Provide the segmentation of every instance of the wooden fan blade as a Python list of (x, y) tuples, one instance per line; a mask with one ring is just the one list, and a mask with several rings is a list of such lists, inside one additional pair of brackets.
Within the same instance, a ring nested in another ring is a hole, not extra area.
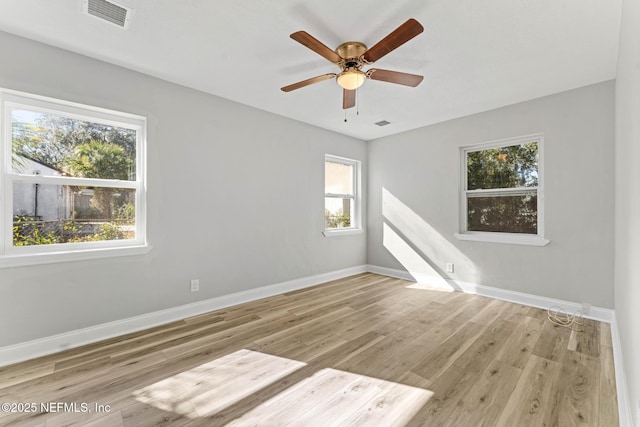
[(295, 83), (281, 88), (281, 90), (285, 92), (289, 92), (297, 89), (317, 83), (334, 78), (337, 75), (334, 73), (330, 73), (315, 77)]
[(423, 26), (415, 19), (411, 18), (404, 23), (364, 53), (362, 57), (367, 63), (373, 63), (424, 31)]
[(354, 107), (356, 102), (356, 92), (355, 90), (351, 90), (343, 89), (343, 109), (349, 109)]
[(408, 86), (415, 87), (423, 80), (423, 76), (419, 75), (387, 70), (379, 69), (370, 69), (367, 73), (370, 79), (392, 83), (400, 84)]
[(343, 59), (337, 54), (337, 53), (309, 34), (304, 31), (299, 31), (290, 35), (291, 38), (317, 53), (325, 58), (331, 62), (337, 63)]

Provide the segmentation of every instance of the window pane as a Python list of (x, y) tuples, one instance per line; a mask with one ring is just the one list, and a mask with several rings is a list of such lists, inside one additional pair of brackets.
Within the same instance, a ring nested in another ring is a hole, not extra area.
[(495, 196), (487, 197), (470, 197), (467, 199), (468, 207), (468, 220), (467, 229), (471, 231), (499, 232), (537, 234), (537, 195), (532, 193), (524, 195)]
[(346, 164), (326, 161), (325, 164), (325, 193), (332, 194), (338, 194), (353, 195), (353, 176), (354, 166)]
[(99, 187), (84, 187), (14, 182), (13, 187), (13, 246), (43, 245), (57, 243), (67, 243), (135, 239), (135, 190)]
[(353, 204), (352, 199), (348, 198), (341, 198), (325, 197), (325, 229), (347, 228), (352, 227), (351, 223)]
[(14, 173), (29, 174), (39, 173), (45, 175), (61, 175), (88, 178), (136, 180), (136, 130), (121, 128), (50, 114), (39, 113), (26, 110), (11, 110), (12, 131), (13, 169)]
[(467, 167), (467, 190), (527, 187), (536, 187), (538, 183), (538, 146), (537, 141), (523, 144), (501, 147), (477, 151), (468, 152), (466, 157)]

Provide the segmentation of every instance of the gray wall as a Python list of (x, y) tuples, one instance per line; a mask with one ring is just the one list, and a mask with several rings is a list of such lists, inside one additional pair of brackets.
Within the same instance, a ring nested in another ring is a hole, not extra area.
[(640, 271), (638, 267), (640, 258), (640, 168), (638, 164), (640, 157), (640, 38), (637, 33), (640, 26), (640, 0), (624, 0), (616, 86), (616, 138), (615, 175), (616, 185), (615, 200), (616, 220), (615, 300), (616, 314), (623, 352), (632, 412), (636, 419), (636, 425), (640, 427)]
[[(0, 52), (8, 59), (0, 68), (0, 87), (33, 93), (141, 115), (148, 117), (148, 237), (153, 249), (148, 255), (16, 268), (0, 269), (0, 330), (0, 347), (244, 290), (364, 264), (366, 260), (366, 238), (364, 234), (331, 238), (322, 236), (324, 221), (324, 154), (328, 153), (361, 160), (366, 173), (366, 147), (364, 142), (313, 127), (75, 54), (0, 32)], [(190, 278), (200, 278), (200, 292), (193, 294), (188, 291)]]
[[(585, 302), (605, 308), (613, 308), (613, 204), (614, 82), (594, 85), (438, 124), (369, 142), (369, 183), (368, 264), (397, 269), (405, 269), (404, 265), (425, 262), (447, 278), (570, 301)], [(457, 240), (460, 172), (460, 146), (544, 132), (545, 237), (551, 241), (548, 246), (542, 247), (463, 241)], [(446, 261), (455, 263), (455, 273), (443, 273)]]
[[(584, 301), (602, 307), (613, 308), (613, 126), (614, 84), (607, 82), (443, 123), (365, 143), (91, 59), (0, 32), (0, 50), (11, 59), (0, 66), (0, 86), (148, 116), (148, 236), (154, 248), (148, 255), (18, 268), (0, 269), (0, 323), (21, 326), (0, 331), (0, 346), (12, 344), (270, 284), (364, 264), (403, 269), (383, 242), (383, 204), (389, 226), (387, 246), (395, 242), (414, 255), (410, 262), (429, 262), (438, 272), (453, 279), (573, 301)], [(458, 229), (459, 146), (540, 132), (545, 133), (546, 237), (552, 241), (547, 247), (537, 247), (458, 241), (453, 235)], [(368, 183), (364, 191), (368, 235), (323, 238), (323, 160), (326, 153), (362, 160)], [(188, 292), (190, 278), (200, 278), (201, 291), (195, 295)], [(445, 261), (456, 263), (455, 274), (443, 274)]]

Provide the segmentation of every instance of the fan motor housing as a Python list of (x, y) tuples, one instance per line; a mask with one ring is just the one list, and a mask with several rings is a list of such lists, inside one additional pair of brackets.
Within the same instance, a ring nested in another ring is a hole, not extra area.
[(353, 59), (357, 59), (367, 51), (367, 46), (360, 42), (353, 41), (349, 41), (341, 44), (334, 51), (342, 58), (346, 60)]

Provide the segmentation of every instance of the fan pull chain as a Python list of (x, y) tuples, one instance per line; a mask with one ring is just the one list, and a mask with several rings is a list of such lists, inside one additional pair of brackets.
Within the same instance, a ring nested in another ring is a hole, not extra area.
[[(358, 92), (359, 92), (357, 88), (353, 91), (355, 91), (355, 99), (356, 115), (359, 116), (359, 111)], [(343, 110), (345, 115), (344, 122), (346, 123), (348, 122), (347, 117), (347, 113), (348, 109), (345, 109)]]

